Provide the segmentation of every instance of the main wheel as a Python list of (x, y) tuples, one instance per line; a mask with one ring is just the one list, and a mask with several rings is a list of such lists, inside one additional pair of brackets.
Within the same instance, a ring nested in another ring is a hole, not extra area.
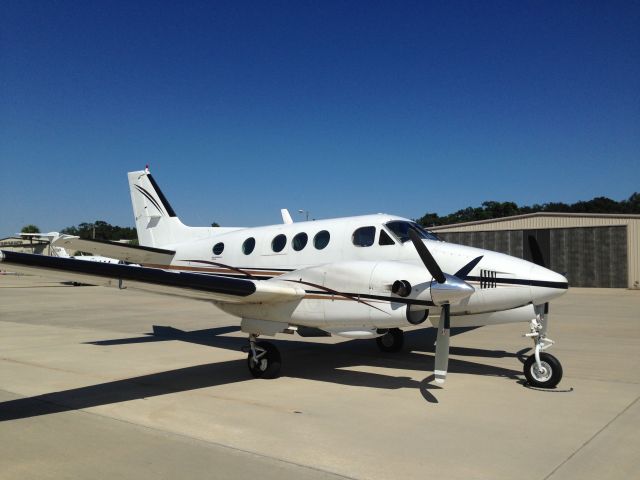
[(404, 342), (404, 333), (401, 329), (397, 328), (391, 328), (386, 334), (376, 338), (377, 345), (381, 351), (386, 352), (396, 352), (401, 350)]
[(281, 357), (279, 351), (272, 343), (261, 341), (255, 344), (258, 358), (254, 359), (251, 351), (249, 351), (248, 358), (248, 366), (251, 373), (254, 378), (275, 378), (278, 376), (281, 365)]
[(526, 361), (524, 365), (524, 374), (529, 384), (534, 387), (543, 388), (554, 388), (561, 380), (563, 373), (562, 366), (557, 358), (547, 353), (540, 353), (541, 369), (537, 366), (535, 355), (531, 355)]

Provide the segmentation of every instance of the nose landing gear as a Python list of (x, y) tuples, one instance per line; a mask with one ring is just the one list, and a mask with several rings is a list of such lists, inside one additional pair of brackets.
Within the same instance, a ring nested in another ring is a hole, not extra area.
[(538, 319), (532, 319), (530, 326), (530, 333), (524, 335), (533, 339), (535, 348), (534, 353), (525, 361), (523, 370), (526, 380), (531, 386), (539, 388), (555, 388), (562, 378), (563, 372), (561, 364), (557, 358), (543, 351), (552, 346), (554, 342), (546, 337), (546, 329)]

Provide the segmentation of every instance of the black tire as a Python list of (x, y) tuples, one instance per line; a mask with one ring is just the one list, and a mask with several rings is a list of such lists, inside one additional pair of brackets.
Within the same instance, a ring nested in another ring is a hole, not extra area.
[(264, 355), (260, 357), (257, 363), (254, 360), (250, 351), (248, 355), (248, 367), (250, 372), (254, 378), (263, 378), (268, 379), (277, 377), (279, 373), (281, 365), (281, 357), (279, 351), (272, 343), (261, 341), (256, 343), (256, 347), (265, 351)]
[(531, 355), (526, 361), (523, 368), (524, 374), (529, 385), (539, 388), (555, 388), (562, 378), (563, 374), (562, 366), (557, 358), (547, 353), (540, 353), (540, 359), (544, 368), (550, 370), (543, 373), (539, 372), (536, 362), (535, 355)]
[(386, 352), (397, 352), (401, 350), (403, 346), (404, 340), (404, 333), (401, 329), (397, 328), (391, 328), (386, 334), (376, 338), (377, 345), (381, 351)]

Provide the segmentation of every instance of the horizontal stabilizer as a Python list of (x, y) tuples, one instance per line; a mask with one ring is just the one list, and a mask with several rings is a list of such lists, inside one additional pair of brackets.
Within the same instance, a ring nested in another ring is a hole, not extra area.
[(169, 265), (175, 254), (175, 251), (149, 247), (135, 246), (117, 242), (97, 240), (82, 239), (76, 236), (69, 236), (63, 235), (52, 243), (53, 246), (60, 247), (67, 249), (72, 256), (75, 251), (85, 252), (106, 257), (113, 258), (130, 263), (162, 265)]

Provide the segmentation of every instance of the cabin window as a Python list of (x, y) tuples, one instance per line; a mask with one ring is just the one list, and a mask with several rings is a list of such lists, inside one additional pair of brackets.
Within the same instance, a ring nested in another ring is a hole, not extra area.
[(286, 236), (283, 234), (278, 234), (272, 241), (272, 250), (277, 253), (282, 251), (286, 245), (286, 240), (287, 242)]
[(381, 228), (379, 241), (378, 243), (382, 246), (387, 245), (395, 245), (395, 243), (391, 237), (383, 230)]
[(212, 250), (214, 255), (218, 256), (221, 255), (224, 250), (224, 243), (222, 242), (220, 242), (215, 245), (214, 246)]
[(410, 240), (409, 233), (408, 235), (409, 230), (414, 230), (422, 239), (439, 240), (439, 238), (433, 233), (426, 230), (414, 222), (402, 221), (392, 221), (385, 224), (385, 225), (398, 239), (402, 244)]
[(330, 240), (330, 235), (328, 231), (324, 230), (319, 232), (314, 236), (314, 245), (316, 249), (321, 250), (325, 248), (328, 244)]
[(306, 233), (302, 232), (294, 236), (292, 240), (292, 245), (294, 250), (296, 251), (300, 251), (305, 248), (306, 245), (308, 241), (308, 236)]
[(249, 237), (243, 242), (242, 246), (242, 250), (245, 255), (248, 255), (252, 253), (255, 247), (256, 243), (255, 238), (253, 237)]
[(362, 227), (355, 230), (352, 236), (352, 243), (356, 246), (364, 247), (368, 247), (373, 245), (375, 240), (376, 228), (373, 226), (369, 226), (365, 227)]

